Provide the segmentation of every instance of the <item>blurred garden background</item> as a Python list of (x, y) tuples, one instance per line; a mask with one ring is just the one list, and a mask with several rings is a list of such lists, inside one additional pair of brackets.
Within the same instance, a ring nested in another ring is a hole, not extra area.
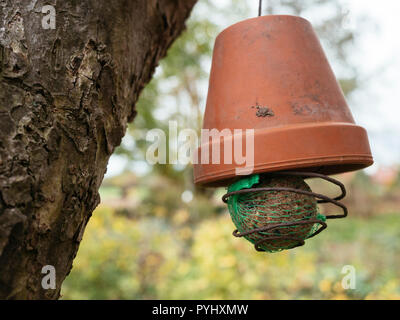
[[(181, 128), (191, 128), (200, 131), (205, 104), (212, 51), (216, 35), (231, 24), (256, 15), (258, 1), (230, 0), (219, 1), (199, 0), (187, 25), (187, 30), (172, 46), (158, 68), (152, 81), (143, 91), (137, 107), (138, 115), (130, 127), (117, 154), (111, 159), (106, 177), (100, 190), (102, 201), (89, 222), (71, 273), (63, 284), (62, 299), (400, 299), (400, 128), (399, 88), (393, 84), (399, 64), (400, 42), (393, 27), (400, 27), (395, 15), (400, 9), (398, 0), (384, 0), (379, 8), (371, 0), (273, 0), (265, 1), (264, 13), (300, 15), (310, 20), (320, 37), (329, 59), (346, 95), (356, 121), (368, 130), (376, 163), (371, 169), (337, 176), (348, 188), (347, 204), (350, 213), (347, 219), (328, 222), (328, 229), (306, 243), (304, 247), (282, 253), (266, 254), (256, 252), (250, 242), (232, 237), (234, 227), (226, 207), (221, 200), (224, 189), (203, 189), (193, 186), (192, 166), (168, 165), (150, 165), (145, 161), (147, 148), (146, 131), (157, 127), (167, 132), (169, 120), (176, 120)], [(355, 266), (356, 274), (356, 289), (346, 290), (342, 287), (342, 268), (347, 265)], [(339, 191), (321, 181), (310, 181), (312, 188), (319, 193), (334, 195)], [(333, 207), (321, 207), (322, 212), (337, 210)], [(387, 36), (392, 29), (393, 40)]]

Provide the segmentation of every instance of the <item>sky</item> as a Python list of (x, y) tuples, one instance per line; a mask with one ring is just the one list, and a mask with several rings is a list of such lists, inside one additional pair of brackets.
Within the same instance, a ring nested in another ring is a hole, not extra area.
[[(400, 33), (400, 0), (382, 0), (378, 2), (374, 0), (341, 0), (344, 6), (349, 12), (346, 28), (360, 31), (356, 44), (349, 58), (352, 64), (357, 67), (362, 79), (362, 86), (351, 97), (349, 104), (356, 122), (367, 130), (375, 163), (372, 167), (368, 168), (367, 172), (374, 173), (381, 167), (391, 166), (400, 164)], [(107, 173), (108, 177), (121, 173), (127, 163), (126, 159), (113, 155), (110, 160)], [(252, 11), (257, 15), (258, 5), (258, 0), (245, 0), (250, 2)], [(217, 5), (224, 6), (231, 6), (231, 0), (220, 0)], [(315, 16), (303, 16), (312, 23)], [(229, 25), (221, 25), (221, 30)], [(285, 11), (278, 14), (287, 14)], [(244, 15), (243, 20), (249, 17)], [(222, 24), (228, 23), (223, 20)], [(263, 0), (265, 5), (267, 0)], [(234, 23), (238, 21), (230, 21)]]
[(372, 151), (377, 163), (369, 171), (375, 170), (380, 166), (388, 166), (400, 162), (400, 34), (400, 20), (398, 15), (400, 11), (400, 0), (383, 0), (378, 2), (370, 0), (348, 0), (350, 11), (357, 15), (366, 14), (377, 24), (377, 31), (362, 33), (359, 47), (354, 58), (357, 62), (359, 69), (366, 79), (365, 87), (358, 91), (354, 98), (355, 107), (353, 112), (357, 122), (368, 130)]

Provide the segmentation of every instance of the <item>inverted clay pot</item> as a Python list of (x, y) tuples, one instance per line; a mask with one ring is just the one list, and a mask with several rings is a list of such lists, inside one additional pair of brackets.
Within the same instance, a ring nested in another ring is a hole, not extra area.
[[(326, 174), (334, 174), (357, 170), (372, 165), (373, 161), (366, 131), (355, 123), (341, 89), (329, 64), (314, 30), (308, 21), (300, 17), (280, 15), (271, 15), (246, 20), (238, 23), (224, 30), (216, 39), (209, 83), (209, 89), (203, 127), (205, 129), (254, 129), (254, 173), (299, 169)], [(195, 164), (194, 169), (195, 184), (207, 186), (223, 186), (232, 182), (237, 176), (235, 169), (242, 165), (224, 163), (222, 156), (220, 164)], [(211, 160), (211, 148), (212, 140), (203, 143), (202, 148), (209, 147)], [(222, 155), (224, 144), (220, 145)]]

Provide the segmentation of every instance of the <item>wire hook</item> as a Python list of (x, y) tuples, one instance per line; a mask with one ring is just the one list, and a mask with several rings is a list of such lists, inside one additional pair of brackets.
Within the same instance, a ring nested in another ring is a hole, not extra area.
[(259, 0), (259, 5), (258, 16), (261, 16), (262, 12), (262, 0)]

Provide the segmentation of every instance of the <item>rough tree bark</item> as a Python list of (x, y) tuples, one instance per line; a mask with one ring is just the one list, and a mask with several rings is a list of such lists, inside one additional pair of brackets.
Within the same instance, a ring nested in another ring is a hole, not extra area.
[[(93, 211), (100, 201), (98, 190), (103, 178), (109, 158), (125, 133), (127, 123), (135, 117), (135, 103), (141, 90), (150, 79), (159, 59), (165, 55), (167, 49), (184, 28), (184, 24), (196, 0), (88, 0), (84, 1), (0, 0), (0, 299), (57, 299), (64, 279), (70, 270), (86, 225)], [(56, 290), (42, 290), (42, 267), (46, 265), (53, 265), (56, 270)], [(56, 29), (43, 29), (42, 19), (47, 15), (41, 11), (44, 5), (53, 5), (56, 10)]]

